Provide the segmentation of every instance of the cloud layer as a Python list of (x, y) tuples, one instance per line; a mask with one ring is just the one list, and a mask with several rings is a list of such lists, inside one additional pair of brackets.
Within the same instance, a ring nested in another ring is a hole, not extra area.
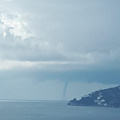
[(89, 0), (85, 1), (75, 0), (76, 1), (68, 0), (58, 0), (57, 2), (54, 0), (25, 1), (21, 0), (0, 0), (1, 4), (0, 5), (0, 76), (1, 80), (15, 79), (19, 81), (21, 79), (40, 81), (47, 81), (51, 80), (56, 81), (56, 80), (65, 83), (64, 89), (68, 82), (87, 82), (92, 84), (93, 82), (105, 84), (120, 84), (120, 74), (119, 76), (120, 68), (120, 37), (119, 33), (120, 29), (120, 23), (119, 6), (120, 2), (118, 0), (112, 1), (113, 0), (100, 1), (96, 1), (92, 0), (91, 3)]

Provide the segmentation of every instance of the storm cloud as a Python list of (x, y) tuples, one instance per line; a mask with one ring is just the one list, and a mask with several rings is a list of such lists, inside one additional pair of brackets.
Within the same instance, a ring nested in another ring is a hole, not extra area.
[[(119, 10), (120, 12), (119, 4), (120, 6), (120, 1), (116, 0), (108, 0), (104, 1), (94, 0), (88, 1), (90, 0), (57, 0), (33, 0), (29, 1), (17, 0), (0, 0), (1, 4), (0, 5), (0, 81), (6, 83), (11, 81), (11, 85), (20, 86), (16, 83), (27, 81), (24, 87), (27, 85), (29, 90), (32, 91), (32, 85), (31, 81), (40, 84), (44, 84), (44, 89), (37, 88), (39, 89), (33, 92), (44, 91), (40, 98), (41, 99), (48, 99), (43, 95), (47, 94), (48, 89), (50, 84), (56, 91), (56, 85), (59, 89), (59, 97), (56, 92), (54, 96), (48, 98), (49, 99), (61, 99), (66, 96), (71, 88), (70, 87), (68, 91), (69, 84), (79, 83), (88, 85), (88, 84), (100, 84), (100, 86), (120, 84), (120, 65), (120, 33), (119, 35), (120, 27), (120, 17)], [(11, 92), (11, 98), (16, 98)], [(33, 96), (27, 98), (31, 99), (35, 97), (33, 93)], [(6, 97), (3, 94), (3, 98), (8, 98), (6, 93)], [(3, 92), (6, 89), (2, 88)], [(86, 87), (87, 91), (88, 89), (87, 85)], [(71, 93), (72, 95), (77, 93)], [(30, 82), (30, 88), (29, 85), (29, 80)], [(75, 89), (75, 86), (72, 88)], [(17, 92), (13, 94), (17, 94)], [(23, 98), (25, 98), (23, 94)]]

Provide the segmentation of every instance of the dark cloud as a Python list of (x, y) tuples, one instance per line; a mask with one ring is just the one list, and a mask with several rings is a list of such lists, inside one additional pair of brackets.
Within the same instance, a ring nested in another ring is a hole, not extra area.
[[(30, 80), (35, 81), (39, 83), (44, 81), (60, 81), (64, 83), (63, 92), (63, 97), (65, 97), (66, 93), (69, 83), (76, 82), (94, 83), (96, 82), (100, 84), (120, 84), (120, 74), (119, 76), (120, 68), (120, 33), (119, 35), (120, 27), (120, 15), (119, 13), (120, 9), (119, 5), (120, 1), (116, 0), (113, 3), (113, 0), (99, 1), (92, 0), (92, 1), (87, 0), (83, 1), (77, 0), (38, 0), (30, 1), (16, 0), (8, 1), (1, 0), (0, 9), (1, 7), (0, 14), (0, 80), (12, 81), (13, 79), (17, 81), (23, 80)], [(16, 83), (17, 87), (19, 85)], [(32, 86), (32, 83), (29, 84)]]
[(120, 84), (120, 70), (74, 70), (53, 71), (55, 70), (51, 71), (51, 70), (30, 69), (23, 70), (23, 69), (18, 70), (14, 69), (16, 70), (9, 70), (1, 71), (0, 74), (0, 80), (8, 80), (13, 79), (17, 81), (17, 79), (32, 80), (39, 81), (37, 82), (41, 81), (54, 80), (62, 81), (66, 83), (71, 82), (78, 82), (95, 83), (93, 82), (108, 84)]

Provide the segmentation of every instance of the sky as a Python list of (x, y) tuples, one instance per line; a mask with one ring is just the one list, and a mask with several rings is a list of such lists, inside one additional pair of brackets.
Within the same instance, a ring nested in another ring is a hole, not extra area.
[(15, 99), (38, 100), (69, 100), (75, 98), (80, 99), (82, 96), (94, 91), (97, 90), (115, 86), (120, 84), (120, 15), (120, 1), (118, 0), (49, 0), (0, 0), (0, 99)]

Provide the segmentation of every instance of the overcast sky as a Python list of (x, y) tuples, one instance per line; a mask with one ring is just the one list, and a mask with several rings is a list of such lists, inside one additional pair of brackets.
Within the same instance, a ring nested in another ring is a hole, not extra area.
[(83, 95), (96, 90), (105, 88), (120, 84), (120, 13), (120, 0), (0, 0), (0, 99), (23, 99), (52, 100), (71, 99), (75, 97), (79, 99)]

